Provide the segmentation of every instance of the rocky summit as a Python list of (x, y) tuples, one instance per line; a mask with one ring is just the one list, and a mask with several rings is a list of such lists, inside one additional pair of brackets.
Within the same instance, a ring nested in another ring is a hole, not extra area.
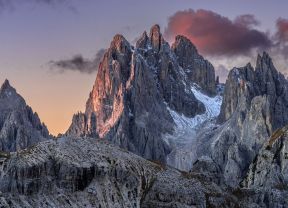
[[(186, 135), (187, 125), (192, 127), (198, 123), (194, 118), (207, 112), (207, 105), (197, 98), (196, 92), (200, 97), (204, 93), (215, 96), (216, 95), (215, 72), (213, 66), (198, 53), (194, 45), (186, 38), (182, 36), (177, 36), (174, 44), (171, 48), (163, 37), (159, 25), (155, 25), (151, 28), (149, 36), (145, 31), (134, 47), (121, 35), (116, 35), (113, 39), (109, 48), (106, 52), (99, 67), (95, 83), (86, 104), (86, 111), (75, 115), (66, 135), (83, 136), (89, 136), (97, 138), (104, 138), (147, 159), (156, 160), (166, 163), (167, 157), (176, 147), (168, 138), (176, 136), (183, 140), (187, 140)], [(217, 112), (213, 112), (213, 116), (217, 116)], [(183, 130), (181, 123), (185, 125)]]
[(105, 142), (89, 138), (73, 138), (69, 137), (43, 142), (36, 146), (19, 152), (18, 154), (12, 154), (3, 161), (4, 168), (1, 172), (0, 187), (1, 193), (0, 203), (1, 207), (112, 207), (116, 208), (137, 207), (205, 207), (209, 206), (216, 207), (222, 207), (237, 206), (237, 202), (236, 198), (225, 193), (220, 187), (213, 183), (208, 183), (199, 175), (190, 173), (186, 173), (155, 163), (146, 160), (142, 158)]
[(205, 143), (202, 148), (198, 148), (198, 156), (203, 155), (209, 156), (218, 166), (224, 181), (232, 186), (237, 186), (246, 174), (249, 166), (253, 161), (263, 145), (272, 135), (277, 129), (287, 125), (288, 119), (287, 115), (288, 109), (288, 82), (283, 75), (276, 70), (271, 59), (268, 54), (264, 52), (262, 56), (258, 56), (255, 69), (249, 64), (241, 68), (235, 68), (230, 71), (226, 84), (220, 114), (218, 118), (218, 122), (213, 130), (208, 130), (212, 128), (209, 126), (205, 134), (199, 135), (198, 142)]
[(26, 104), (24, 100), (6, 80), (0, 91), (0, 139), (1, 143), (0, 162), (0, 207), (76, 207), (119, 208), (125, 207), (162, 208), (175, 207), (179, 208), (210, 207), (251, 207), (255, 208), (288, 207), (288, 148), (288, 81), (275, 67), (269, 53), (258, 55), (255, 68), (249, 62), (246, 66), (231, 69), (225, 84), (220, 84), (211, 63), (204, 59), (190, 40), (183, 36), (176, 36), (175, 41), (171, 46), (165, 40), (158, 25), (154, 25), (148, 35), (145, 31), (133, 47), (121, 34), (115, 35), (100, 64), (94, 85), (86, 104), (86, 111), (74, 114), (71, 125), (65, 135), (51, 140), (46, 127)]
[(35, 114), (30, 107), (26, 105), (25, 101), (16, 91), (10, 84), (7, 79), (3, 84), (0, 90), (0, 151), (9, 152), (15, 151), (26, 148), (39, 142), (49, 139), (50, 137), (49, 133), (45, 125), (40, 120), (36, 112)]

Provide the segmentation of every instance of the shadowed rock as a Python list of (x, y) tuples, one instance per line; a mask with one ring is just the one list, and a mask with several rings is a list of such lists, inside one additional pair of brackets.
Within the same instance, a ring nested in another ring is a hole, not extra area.
[[(175, 54), (163, 37), (157, 24), (151, 28), (149, 37), (145, 31), (142, 36), (136, 43), (136, 48), (130, 45), (126, 39), (120, 35), (115, 36), (99, 67), (95, 83), (87, 101), (85, 114), (77, 114), (73, 119), (72, 124), (66, 134), (69, 135), (88, 135), (97, 138), (104, 138), (120, 146), (146, 158), (166, 162), (166, 155), (170, 153), (171, 148), (163, 138), (164, 134), (172, 134), (176, 126), (169, 109), (190, 118), (205, 112), (204, 104), (196, 99), (191, 89), (195, 81), (189, 78), (188, 72), (184, 70), (178, 62)], [(215, 77), (213, 67), (210, 67), (211, 73), (205, 73), (199, 74), (198, 78), (205, 75), (204, 81), (210, 76), (209, 80), (213, 80), (215, 93)], [(212, 84), (205, 81), (200, 85), (205, 86), (212, 91)], [(196, 59), (191, 53), (186, 56), (191, 55), (190, 59)], [(203, 60), (198, 54), (197, 59)], [(194, 70), (207, 69), (205, 67)]]
[[(220, 168), (225, 182), (233, 187), (238, 186), (239, 183), (245, 176), (249, 166), (253, 161), (262, 146), (277, 128), (281, 128), (288, 123), (288, 82), (281, 73), (276, 70), (271, 59), (268, 54), (264, 52), (262, 56), (258, 56), (255, 71), (250, 64), (242, 68), (233, 68), (230, 72), (226, 83), (221, 111), (218, 121), (222, 124), (205, 135), (199, 137), (199, 140), (205, 141), (206, 145), (198, 149), (199, 154), (204, 154), (209, 155)], [(210, 149), (210, 153), (207, 154), (207, 149)]]
[(8, 80), (5, 80), (0, 90), (0, 150), (7, 152), (16, 151), (30, 146), (42, 141), (46, 140), (50, 138), (49, 133), (46, 127), (40, 120), (36, 112), (35, 114), (30, 107), (26, 105), (25, 101), (16, 91), (10, 84)]

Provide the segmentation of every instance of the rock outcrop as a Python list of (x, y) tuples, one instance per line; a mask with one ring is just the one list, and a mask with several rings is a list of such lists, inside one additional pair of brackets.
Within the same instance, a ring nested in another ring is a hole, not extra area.
[(188, 79), (197, 84), (210, 95), (215, 95), (216, 91), (216, 83), (215, 72), (214, 68), (211, 63), (203, 58), (198, 52), (196, 48), (190, 41), (188, 38), (180, 35), (176, 37), (175, 41), (172, 46), (172, 49), (176, 55), (179, 64), (184, 70), (187, 75)]
[(270, 189), (274, 188), (288, 191), (288, 126), (279, 129), (274, 132), (268, 141), (264, 144), (259, 153), (255, 158), (253, 162), (250, 166), (247, 175), (242, 183), (243, 187), (252, 188), (262, 187)]
[(276, 70), (269, 55), (264, 52), (262, 56), (258, 56), (255, 71), (250, 64), (242, 68), (233, 68), (230, 72), (226, 83), (221, 111), (217, 121), (221, 124), (217, 126), (204, 135), (199, 137), (203, 145), (198, 150), (199, 156), (210, 148), (208, 155), (219, 167), (224, 178), (225, 183), (235, 187), (245, 176), (249, 166), (253, 161), (262, 146), (277, 128), (282, 127), (288, 123), (287, 115), (288, 111), (288, 82), (281, 73)]
[(253, 201), (255, 206), (262, 207), (287, 207), (288, 205), (287, 196), (288, 198), (288, 167), (287, 162), (288, 148), (288, 126), (285, 126), (276, 130), (269, 139), (265, 143), (257, 155), (254, 160), (250, 165), (247, 175), (241, 183), (242, 189), (237, 190), (241, 193), (241, 200), (244, 206), (245, 203)]
[[(84, 114), (78, 114), (74, 116), (72, 124), (65, 135), (90, 136), (96, 138), (104, 138), (126, 149), (146, 158), (166, 162), (166, 157), (171, 151), (171, 147), (164, 139), (164, 135), (168, 134), (173, 135), (177, 126), (174, 119), (171, 115), (171, 111), (175, 112), (188, 118), (192, 118), (207, 111), (203, 103), (196, 99), (192, 89), (195, 83), (202, 87), (203, 92), (215, 93), (215, 74), (214, 69), (211, 64), (202, 58), (197, 52), (191, 42), (187, 38), (183, 44), (180, 40), (185, 37), (177, 38), (172, 50), (169, 45), (164, 39), (161, 33), (159, 25), (154, 25), (151, 29), (149, 37), (145, 31), (142, 36), (137, 42), (135, 49), (122, 35), (116, 35), (111, 43), (110, 47), (106, 52), (99, 68), (93, 89), (86, 104), (86, 110)], [(183, 60), (178, 57), (185, 53), (185, 51), (188, 51)], [(194, 81), (194, 75), (197, 76)], [(187, 47), (183, 46), (187, 43)]]
[(258, 54), (255, 71), (250, 64), (240, 70), (235, 69), (229, 74), (227, 79), (223, 103), (220, 114), (219, 119), (221, 123), (228, 120), (236, 109), (239, 103), (238, 99), (242, 96), (247, 96), (247, 102), (250, 103), (254, 97), (259, 96), (266, 96), (269, 103), (270, 104), (269, 113), (271, 116), (271, 130), (274, 130), (285, 125), (288, 121), (287, 103), (288, 99), (287, 85), (287, 81), (283, 75), (277, 71), (273, 64), (272, 60), (268, 54), (264, 52), (262, 57)]
[(150, 207), (238, 207), (237, 198), (226, 192), (214, 183), (207, 181), (198, 174), (182, 172), (159, 164), (148, 161), (130, 152), (127, 152), (106, 142), (89, 138), (58, 138), (60, 139), (45, 141), (33, 147), (5, 157), (1, 156), (1, 163), (0, 188), (1, 192), (0, 203), (0, 207), (99, 207), (116, 208), (129, 207), (133, 208)]
[(14, 88), (10, 85), (7, 79), (2, 86), (0, 90), (0, 150), (6, 152), (16, 151), (30, 146), (42, 141), (49, 139), (50, 137), (49, 133), (46, 127), (40, 120), (36, 112), (35, 114), (30, 107), (26, 105), (25, 100), (18, 94)]

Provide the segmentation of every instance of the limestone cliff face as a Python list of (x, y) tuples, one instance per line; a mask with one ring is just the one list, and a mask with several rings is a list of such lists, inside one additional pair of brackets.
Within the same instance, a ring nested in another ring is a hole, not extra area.
[[(277, 128), (282, 127), (288, 123), (287, 115), (288, 109), (287, 103), (288, 99), (288, 82), (281, 73), (276, 70), (271, 59), (266, 52), (262, 56), (258, 56), (255, 71), (250, 64), (242, 68), (235, 68), (230, 71), (226, 84), (220, 115), (218, 119), (221, 125), (208, 133), (208, 135), (200, 137), (199, 139), (207, 140), (207, 145), (210, 149), (210, 156), (219, 167), (226, 183), (236, 187), (245, 176), (249, 166), (253, 161), (262, 146)], [(198, 151), (204, 151), (201, 146)]]
[[(96, 140), (92, 138), (63, 137), (58, 139), (45, 141), (17, 153), (5, 154), (0, 154), (0, 189), (1, 193), (0, 202), (1, 207), (96, 207), (119, 208), (127, 207), (138, 208), (160, 207), (164, 208), (173, 207), (182, 208), (205, 207), (266, 207), (287, 207), (287, 191), (282, 186), (272, 190), (263, 191), (255, 182), (255, 189), (251, 185), (242, 189), (229, 189), (219, 186), (217, 174), (218, 170), (211, 161), (207, 169), (213, 170), (215, 174), (206, 175), (195, 171), (185, 172), (157, 163), (146, 160), (130, 152), (126, 151), (103, 140)], [(281, 173), (278, 165), (285, 165), (285, 145), (281, 146), (282, 138), (279, 138), (279, 144), (272, 143), (271, 155), (262, 159), (272, 162), (272, 166), (264, 166), (257, 162), (257, 169), (251, 167), (252, 175), (258, 172), (258, 168), (274, 170), (270, 173)], [(283, 182), (283, 178), (277, 177), (274, 181)], [(272, 179), (273, 174), (269, 174), (268, 180)], [(281, 172), (285, 174), (286, 168)], [(262, 177), (268, 172), (264, 171)], [(194, 165), (200, 167), (200, 164)], [(261, 178), (264, 183), (265, 179)]]
[(277, 129), (267, 141), (266, 141), (253, 161), (250, 165), (247, 174), (244, 179), (241, 183), (243, 193), (243, 190), (253, 190), (248, 194), (244, 194), (243, 201), (253, 201), (257, 202), (258, 206), (265, 207), (288, 207), (288, 201), (287, 199), (288, 195), (288, 165), (287, 161), (288, 157), (288, 139), (287, 135), (288, 131), (288, 125), (284, 126), (284, 127)]
[(187, 75), (188, 79), (198, 84), (204, 90), (210, 95), (214, 95), (216, 92), (216, 87), (215, 89), (216, 83), (215, 72), (214, 68), (211, 63), (203, 58), (198, 52), (196, 48), (190, 41), (190, 40), (183, 36), (177, 36), (173, 45), (172, 44), (172, 49), (176, 55), (179, 64), (184, 70)]
[(265, 143), (255, 158), (253, 162), (250, 166), (247, 175), (241, 184), (245, 187), (252, 188), (262, 187), (270, 189), (287, 189), (288, 179), (288, 126), (284, 127), (280, 128), (273, 133), (269, 140), (265, 142)]
[(25, 101), (16, 91), (13, 87), (11, 87), (7, 79), (2, 86), (0, 90), (0, 150), (6, 152), (14, 151), (19, 150), (25, 148), (42, 141), (46, 140), (50, 138), (49, 133), (46, 127), (40, 120), (36, 112), (35, 114), (30, 107), (26, 105)]
[(224, 99), (219, 118), (220, 122), (223, 122), (229, 119), (236, 109), (238, 105), (238, 100), (241, 96), (245, 96), (249, 104), (253, 98), (257, 96), (266, 96), (268, 101), (270, 105), (269, 113), (271, 116), (271, 121), (270, 121), (272, 129), (274, 130), (286, 124), (288, 120), (287, 104), (288, 98), (287, 85), (287, 81), (283, 75), (277, 71), (273, 64), (272, 60), (268, 54), (264, 51), (263, 56), (258, 55), (255, 71), (250, 65), (248, 65), (240, 71), (236, 69), (231, 72), (228, 77), (224, 94)]
[[(66, 135), (88, 135), (94, 137), (105, 138), (120, 146), (146, 158), (164, 162), (171, 149), (163, 139), (163, 134), (172, 134), (175, 127), (175, 123), (168, 109), (172, 110), (187, 117), (191, 118), (206, 111), (205, 107), (194, 95), (191, 88), (194, 83), (198, 84), (203, 87), (203, 91), (215, 92), (215, 77), (213, 67), (199, 55), (196, 56), (197, 51), (186, 55), (187, 63), (189, 58), (195, 60), (195, 63), (201, 59), (204, 63), (196, 69), (195, 64), (189, 69), (208, 71), (198, 74), (198, 78), (202, 80), (202, 75), (204, 81), (197, 82), (191, 78), (190, 71), (180, 64), (174, 51), (164, 39), (158, 25), (154, 25), (151, 29), (149, 37), (145, 31), (142, 36), (137, 42), (135, 49), (122, 35), (116, 35), (111, 43), (110, 47), (106, 52), (102, 61), (99, 67), (95, 83), (87, 101), (85, 114), (79, 114), (74, 116), (72, 123)], [(177, 49), (177, 53), (182, 54), (181, 50), (186, 50), (185, 47), (178, 47), (178, 44), (174, 44)], [(193, 47), (190, 41), (185, 40), (189, 47)], [(207, 68), (204, 67), (205, 64), (210, 66)]]

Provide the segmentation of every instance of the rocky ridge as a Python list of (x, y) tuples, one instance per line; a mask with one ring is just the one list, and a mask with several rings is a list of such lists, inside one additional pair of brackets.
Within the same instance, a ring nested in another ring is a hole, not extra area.
[(126, 149), (146, 158), (166, 162), (166, 158), (173, 148), (165, 140), (165, 135), (172, 135), (176, 132), (178, 127), (176, 122), (173, 118), (173, 114), (182, 115), (186, 118), (192, 118), (207, 111), (204, 104), (195, 97), (193, 90), (193, 86), (197, 84), (203, 92), (208, 92), (215, 95), (215, 74), (213, 66), (201, 56), (198, 53), (194, 45), (186, 38), (182, 36), (177, 36), (176, 40), (172, 47), (165, 41), (161, 33), (159, 25), (155, 25), (151, 28), (149, 37), (145, 31), (136, 44), (136, 47), (132, 46), (122, 35), (116, 35), (111, 43), (110, 47), (105, 54), (99, 68), (93, 89), (86, 104), (86, 109), (85, 113), (81, 113), (74, 116), (72, 124), (65, 135), (72, 135), (81, 136), (85, 135), (97, 138), (104, 138)]
[(3, 84), (0, 90), (0, 151), (8, 152), (12, 151), (16, 151), (28, 147), (37, 143), (51, 138), (48, 131), (46, 126), (40, 120), (36, 112), (35, 114), (31, 108), (32, 107), (27, 106), (24, 99), (22, 98), (10, 84), (7, 79)]
[(232, 69), (229, 74), (227, 80), (220, 114), (218, 118), (218, 123), (212, 129), (210, 125), (206, 129), (207, 131), (198, 137), (199, 145), (197, 150), (199, 155), (205, 155), (210, 157), (217, 165), (225, 183), (235, 187), (245, 176), (249, 166), (253, 161), (260, 149), (263, 145), (276, 129), (282, 127), (287, 124), (288, 100), (288, 82), (281, 73), (276, 70), (271, 59), (268, 54), (264, 52), (262, 56), (258, 56), (255, 70), (249, 63), (246, 67)]
[(0, 188), (1, 192), (0, 203), (1, 207), (98, 207), (136, 207), (232, 207), (237, 207), (237, 197), (229, 195), (214, 183), (206, 182), (200, 175), (182, 172), (159, 164), (148, 161), (142, 158), (108, 143), (104, 141), (96, 140), (92, 138), (70, 138), (72, 137), (42, 142), (33, 147), (8, 156), (2, 160), (1, 165)]

